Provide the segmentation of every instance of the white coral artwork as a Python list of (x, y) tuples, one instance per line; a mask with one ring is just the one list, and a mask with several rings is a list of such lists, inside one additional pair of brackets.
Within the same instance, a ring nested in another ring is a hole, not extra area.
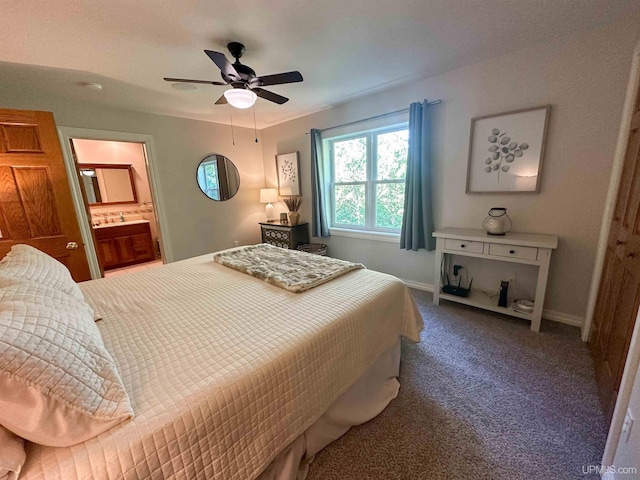
[(485, 172), (489, 174), (497, 171), (497, 181), (500, 182), (500, 172), (508, 172), (511, 168), (510, 164), (518, 158), (523, 157), (523, 152), (529, 148), (528, 143), (519, 143), (514, 141), (508, 136), (506, 131), (501, 131), (497, 128), (493, 128), (491, 134), (488, 138), (490, 145), (488, 149), (489, 155), (485, 160)]
[(539, 107), (483, 116), (471, 119), (471, 124), (466, 193), (483, 193), (538, 192), (539, 190), (545, 147), (546, 133), (551, 106), (547, 105)]
[(276, 155), (276, 168), (278, 179), (279, 194), (282, 196), (301, 195), (300, 190), (299, 159), (298, 152), (292, 152), (292, 153)]
[(297, 172), (296, 166), (290, 159), (286, 158), (281, 162), (281, 178), (286, 182), (296, 182), (297, 178)]

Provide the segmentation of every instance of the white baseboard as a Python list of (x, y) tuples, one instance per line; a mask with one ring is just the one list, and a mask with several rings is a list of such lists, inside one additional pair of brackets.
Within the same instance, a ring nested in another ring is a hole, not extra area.
[(545, 309), (542, 314), (543, 318), (560, 323), (561, 323), (582, 328), (584, 321), (584, 317)]
[(434, 285), (410, 280), (402, 279), (403, 281), (408, 287), (424, 291), (433, 292), (434, 290)]
[[(551, 310), (545, 309), (542, 315), (543, 318), (560, 323), (582, 328), (584, 321), (584, 317)], [(403, 279), (403, 281), (408, 287), (423, 291), (434, 292), (434, 285), (426, 283)]]

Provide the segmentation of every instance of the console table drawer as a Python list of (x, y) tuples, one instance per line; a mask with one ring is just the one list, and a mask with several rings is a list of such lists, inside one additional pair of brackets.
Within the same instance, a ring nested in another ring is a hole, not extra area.
[(537, 260), (538, 248), (513, 245), (497, 244), (493, 243), (489, 245), (489, 255), (505, 257), (511, 257), (530, 260)]
[(452, 250), (467, 251), (475, 253), (483, 253), (484, 242), (482, 242), (451, 239), (445, 239), (445, 243), (444, 248), (448, 250)]

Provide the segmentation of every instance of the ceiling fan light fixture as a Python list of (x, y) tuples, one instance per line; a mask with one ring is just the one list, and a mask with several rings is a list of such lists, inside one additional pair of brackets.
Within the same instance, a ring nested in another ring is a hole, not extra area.
[(236, 108), (245, 109), (253, 106), (258, 96), (252, 91), (248, 89), (240, 88), (232, 88), (224, 92), (224, 95), (227, 100), (229, 104)]

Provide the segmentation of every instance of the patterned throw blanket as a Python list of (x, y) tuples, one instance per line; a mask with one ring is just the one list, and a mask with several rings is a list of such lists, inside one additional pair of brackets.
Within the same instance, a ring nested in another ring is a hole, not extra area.
[(214, 254), (214, 260), (218, 263), (245, 273), (292, 292), (299, 293), (310, 289), (348, 272), (357, 269), (365, 268), (364, 265), (294, 250), (285, 249), (266, 244), (259, 245), (247, 246)]

